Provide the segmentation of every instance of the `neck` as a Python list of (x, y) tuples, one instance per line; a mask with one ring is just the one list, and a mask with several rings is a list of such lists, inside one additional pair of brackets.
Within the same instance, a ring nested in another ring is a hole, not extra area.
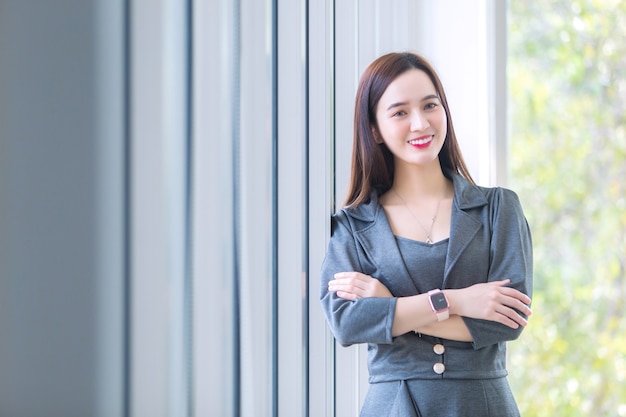
[(408, 200), (413, 200), (428, 197), (435, 197), (440, 198), (443, 190), (447, 187), (448, 181), (444, 175), (437, 159), (435, 164), (430, 164), (427, 166), (408, 166), (401, 164), (396, 166), (394, 177), (393, 188)]

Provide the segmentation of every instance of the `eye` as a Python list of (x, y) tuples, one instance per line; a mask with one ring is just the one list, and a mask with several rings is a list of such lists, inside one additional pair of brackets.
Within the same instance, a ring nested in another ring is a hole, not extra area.
[(392, 114), (392, 117), (401, 117), (406, 115), (407, 114), (404, 110), (400, 110)]
[(430, 102), (425, 105), (425, 110), (431, 110), (436, 108), (440, 105), (438, 103), (434, 102)]

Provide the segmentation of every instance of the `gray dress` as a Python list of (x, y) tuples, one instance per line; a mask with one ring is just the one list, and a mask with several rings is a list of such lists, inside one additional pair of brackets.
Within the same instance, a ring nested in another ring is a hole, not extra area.
[[(487, 379), (411, 379), (371, 384), (361, 413), (361, 417), (404, 416), (427, 416), (431, 417), (444, 416), (456, 417), (519, 416), (515, 401), (505, 377)], [(434, 288), (441, 288), (448, 247), (448, 239), (437, 242), (432, 245), (396, 236), (398, 248), (411, 279), (420, 293), (424, 293)], [(446, 347), (453, 343), (456, 347), (463, 343), (422, 335), (416, 335), (421, 342), (431, 344), (440, 371), (446, 368)], [(407, 367), (422, 365), (407, 363)]]

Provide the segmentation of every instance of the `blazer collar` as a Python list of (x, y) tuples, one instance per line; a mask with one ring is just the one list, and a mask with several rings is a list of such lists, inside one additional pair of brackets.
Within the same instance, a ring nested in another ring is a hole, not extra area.
[[(375, 263), (379, 266), (381, 271), (392, 271), (397, 276), (391, 277), (376, 277), (383, 279), (383, 283), (390, 287), (393, 293), (415, 293), (416, 289), (409, 275), (383, 209), (378, 200), (378, 192), (372, 192), (369, 202), (357, 206), (345, 208), (345, 213), (354, 220), (353, 225), (355, 234), (364, 249)], [(442, 288), (445, 288), (445, 283), (451, 270), (463, 251), (483, 225), (478, 217), (466, 211), (486, 205), (488, 201), (484, 194), (478, 186), (473, 185), (459, 175), (451, 175), (454, 187), (454, 196), (451, 221), (451, 229)], [(389, 282), (390, 278), (395, 282)]]
[[(454, 190), (454, 206), (461, 210), (466, 210), (486, 205), (488, 200), (478, 186), (473, 185), (458, 174), (452, 174), (451, 178), (453, 182)], [(372, 191), (369, 202), (344, 209), (349, 216), (362, 221), (369, 222), (374, 221), (382, 208), (378, 202), (378, 192)]]

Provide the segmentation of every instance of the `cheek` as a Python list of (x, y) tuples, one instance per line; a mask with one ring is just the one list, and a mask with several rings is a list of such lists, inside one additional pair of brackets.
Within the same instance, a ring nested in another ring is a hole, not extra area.
[(389, 139), (389, 137), (394, 135), (395, 127), (392, 123), (388, 123), (384, 121), (383, 122), (379, 122), (378, 126), (378, 130), (380, 135), (380, 138), (383, 142), (385, 139)]
[(447, 133), (447, 119), (445, 111), (442, 110), (442, 111), (438, 117), (436, 122), (437, 122), (440, 132), (444, 134), (444, 137)]

